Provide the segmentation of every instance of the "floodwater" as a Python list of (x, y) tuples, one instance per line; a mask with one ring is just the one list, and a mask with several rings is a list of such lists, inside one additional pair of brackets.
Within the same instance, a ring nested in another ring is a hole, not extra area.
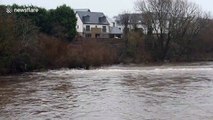
[(40, 72), (28, 73), (16, 76), (8, 76), (0, 77), (0, 120), (55, 120), (61, 119), (68, 120), (213, 120), (213, 62), (201, 62), (203, 63), (171, 65), (155, 66), (138, 66), (134, 65), (124, 66), (120, 65), (90, 70), (78, 70), (72, 69), (52, 70), (45, 72)]

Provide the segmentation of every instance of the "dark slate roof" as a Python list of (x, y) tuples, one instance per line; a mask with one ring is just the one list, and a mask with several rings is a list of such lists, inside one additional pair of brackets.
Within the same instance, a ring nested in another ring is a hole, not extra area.
[(74, 9), (75, 14), (77, 11), (81, 11), (90, 12), (90, 9)]
[[(76, 11), (76, 13), (77, 13), (84, 24), (94, 24), (105, 25), (109, 25), (109, 23), (107, 19), (103, 22), (103, 20), (101, 23), (99, 19), (102, 17), (107, 17), (101, 12), (96, 12), (82, 11)], [(84, 17), (86, 16), (89, 16), (90, 17), (89, 21), (84, 21), (83, 18)]]

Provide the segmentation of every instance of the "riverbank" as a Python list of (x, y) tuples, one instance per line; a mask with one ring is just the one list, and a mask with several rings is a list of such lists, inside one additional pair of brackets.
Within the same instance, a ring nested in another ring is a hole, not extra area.
[(0, 76), (6, 76), (10, 75), (14, 76), (19, 75), (26, 73), (35, 72), (45, 72), (53, 70), (67, 70), (65, 69), (70, 70), (70, 69), (81, 70), (91, 70), (103, 68), (113, 66), (124, 66), (137, 67), (141, 66), (139, 67), (151, 67), (156, 66), (154, 67), (165, 66), (176, 66), (185, 65), (183, 66), (192, 65), (197, 66), (202, 65), (206, 65), (211, 63), (212, 65), (213, 61), (213, 60), (209, 60), (203, 61), (204, 60), (200, 60), (196, 61), (182, 61), (176, 62), (178, 61), (168, 62), (169, 61), (161, 62), (156, 62), (140, 63), (124, 63), (108, 64), (102, 65), (96, 66), (98, 65), (94, 66), (83, 66), (85, 65), (74, 67), (63, 67), (59, 68), (61, 67), (53, 68), (54, 67), (50, 68), (44, 68), (36, 69), (28, 71), (22, 72), (6, 73), (1, 74), (0, 72)]
[(17, 47), (21, 47), (16, 43), (11, 43), (13, 49), (9, 48), (8, 52), (12, 53), (5, 56), (0, 59), (0, 75), (18, 74), (26, 72), (39, 71), (45, 71), (51, 69), (71, 68), (80, 69), (90, 69), (96, 67), (107, 66), (121, 64), (127, 65), (131, 64), (142, 65), (140, 64), (147, 65), (158, 65), (171, 64), (188, 63), (206, 61), (213, 61), (213, 57), (212, 54), (201, 54), (184, 57), (178, 59), (159, 61), (154, 61), (150, 56), (150, 55), (143, 51), (136, 50), (136, 54), (133, 56), (125, 54), (125, 42), (121, 39), (87, 39), (83, 38), (77, 39), (71, 43), (49, 36), (42, 34), (38, 35), (38, 41), (34, 44), (34, 48), (28, 47), (18, 50), (20, 52), (17, 52)]
[(97, 66), (117, 64), (119, 63), (119, 55), (120, 48), (115, 46), (115, 44), (112, 46), (108, 44), (103, 43), (96, 40), (82, 41), (75, 42), (71, 43), (48, 36), (42, 34), (40, 35), (39, 36), (38, 41), (33, 45), (36, 45), (32, 48), (31, 46), (24, 48), (23, 49), (25, 50), (18, 50), (16, 49), (20, 48), (19, 44), (14, 43), (16, 44), (11, 43), (11, 47), (7, 52), (11, 53), (1, 57), (0, 62), (0, 73), (1, 75), (6, 74), (10, 74), (27, 72), (37, 70), (44, 69), (48, 69), (71, 68), (82, 68), (89, 69), (90, 65), (95, 67)]
[(43, 71), (51, 69), (71, 68), (82, 69), (90, 69), (96, 67), (107, 66), (121, 64), (127, 65), (131, 64), (142, 65), (140, 64), (147, 65), (156, 65), (173, 64), (186, 63), (206, 61), (213, 61), (211, 54), (200, 54), (196, 56), (189, 56), (177, 59), (172, 60), (156, 61), (148, 54), (143, 51), (138, 50), (134, 56), (128, 55), (126, 54), (124, 42), (122, 39), (78, 39), (71, 43), (61, 40), (43, 34), (39, 34), (38, 40), (33, 49), (28, 47), (24, 48), (24, 52), (19, 51), (17, 53), (17, 48), (19, 44), (14, 44), (12, 49), (7, 50), (12, 54), (5, 56), (0, 59), (0, 75), (17, 74), (26, 72), (39, 71)]

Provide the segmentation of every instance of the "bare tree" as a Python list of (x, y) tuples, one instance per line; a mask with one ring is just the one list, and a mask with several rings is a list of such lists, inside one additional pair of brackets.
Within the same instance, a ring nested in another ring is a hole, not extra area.
[(128, 11), (124, 11), (123, 13), (119, 15), (120, 20), (122, 25), (126, 28), (128, 28), (128, 27), (130, 20), (130, 13)]
[(128, 45), (128, 34), (129, 28), (128, 28), (130, 20), (130, 13), (128, 11), (124, 11), (123, 13), (119, 15), (119, 17), (121, 25), (125, 26), (124, 27), (123, 32), (123, 38), (125, 42), (125, 46), (127, 49)]
[[(152, 49), (156, 51), (156, 56), (158, 60), (162, 60), (169, 59), (168, 52), (172, 51), (170, 49), (172, 45), (175, 45), (181, 48), (177, 51), (185, 51), (186, 47), (190, 45), (190, 41), (192, 41), (199, 32), (204, 24), (205, 23), (201, 22), (201, 18), (203, 18), (203, 14), (197, 5), (193, 3), (191, 3), (186, 0), (138, 0), (135, 5), (137, 10), (142, 14), (143, 18), (143, 23), (144, 27), (147, 31), (147, 37), (152, 37)], [(184, 52), (180, 52), (178, 53), (182, 53)]]

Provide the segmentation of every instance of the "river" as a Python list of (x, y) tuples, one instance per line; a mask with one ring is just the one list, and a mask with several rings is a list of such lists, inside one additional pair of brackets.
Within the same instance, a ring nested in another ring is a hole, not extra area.
[(21, 75), (9, 76), (4, 76), (0, 77), (0, 120), (48, 120), (52, 119), (77, 120), (213, 120), (213, 62), (201, 62), (203, 63), (177, 64), (170, 64), (158, 66), (142, 66), (130, 65), (126, 66), (120, 65), (107, 67), (103, 67), (98, 69), (86, 70), (67, 69), (55, 70), (51, 70), (44, 72), (40, 72), (26, 73)]

